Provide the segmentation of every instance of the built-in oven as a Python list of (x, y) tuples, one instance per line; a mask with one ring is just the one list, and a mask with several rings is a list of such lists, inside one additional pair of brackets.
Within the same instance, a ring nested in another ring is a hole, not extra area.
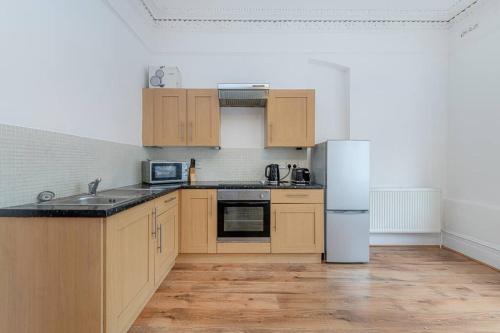
[(184, 182), (188, 180), (188, 163), (186, 162), (160, 161), (158, 160), (148, 160), (142, 162), (142, 176), (143, 182), (151, 184), (173, 183), (178, 182)]
[(218, 241), (253, 242), (270, 242), (270, 190), (248, 189), (220, 189), (218, 192), (218, 212), (217, 235)]

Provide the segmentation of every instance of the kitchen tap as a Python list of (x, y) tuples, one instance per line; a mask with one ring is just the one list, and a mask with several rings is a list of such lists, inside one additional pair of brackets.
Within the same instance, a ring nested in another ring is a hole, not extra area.
[(96, 179), (88, 184), (88, 191), (90, 195), (96, 195), (99, 184), (102, 180), (100, 177)]

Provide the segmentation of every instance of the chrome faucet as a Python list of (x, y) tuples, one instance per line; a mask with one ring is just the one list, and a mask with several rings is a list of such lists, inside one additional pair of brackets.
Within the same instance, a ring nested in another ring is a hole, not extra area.
[(88, 191), (90, 195), (96, 195), (99, 184), (102, 180), (100, 177), (96, 179), (88, 184)]

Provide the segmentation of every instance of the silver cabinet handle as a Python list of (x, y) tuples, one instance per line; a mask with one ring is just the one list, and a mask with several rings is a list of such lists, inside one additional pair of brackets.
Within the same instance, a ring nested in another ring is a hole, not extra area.
[(276, 210), (273, 211), (274, 217), (274, 231), (277, 232), (277, 214)]
[(269, 142), (270, 142), (274, 141), (272, 139), (272, 123), (270, 123), (269, 126)]
[(213, 213), (213, 207), (212, 209), (213, 200), (212, 193), (210, 193), (209, 198), (209, 216), (212, 217)]
[(157, 210), (155, 207), (153, 211), (152, 226), (152, 238), (155, 239), (156, 239), (157, 235), (157, 231), (156, 233), (157, 227)]
[(193, 140), (193, 124), (191, 121), (189, 124), (189, 134), (190, 140), (188, 141), (192, 142)]
[(181, 131), (180, 132), (180, 138), (183, 139), (185, 138), (185, 132), (186, 128), (184, 127), (186, 127), (184, 122), (181, 122), (180, 127)]
[(176, 197), (171, 197), (173, 198), (170, 198), (164, 201), (165, 204), (170, 202), (176, 199)]
[(288, 194), (285, 196), (290, 197), (306, 197), (309, 195), (307, 194)]
[(162, 230), (162, 225), (160, 224), (159, 223), (157, 232), (158, 234), (158, 244), (157, 249), (159, 253), (162, 253), (163, 243), (162, 245), (163, 241)]

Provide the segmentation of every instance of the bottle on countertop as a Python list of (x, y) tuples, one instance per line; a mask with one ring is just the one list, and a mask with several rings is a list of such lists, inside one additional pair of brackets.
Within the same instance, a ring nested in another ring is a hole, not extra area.
[(189, 174), (189, 182), (195, 182), (196, 180), (195, 161), (196, 160), (192, 158), (190, 161)]

